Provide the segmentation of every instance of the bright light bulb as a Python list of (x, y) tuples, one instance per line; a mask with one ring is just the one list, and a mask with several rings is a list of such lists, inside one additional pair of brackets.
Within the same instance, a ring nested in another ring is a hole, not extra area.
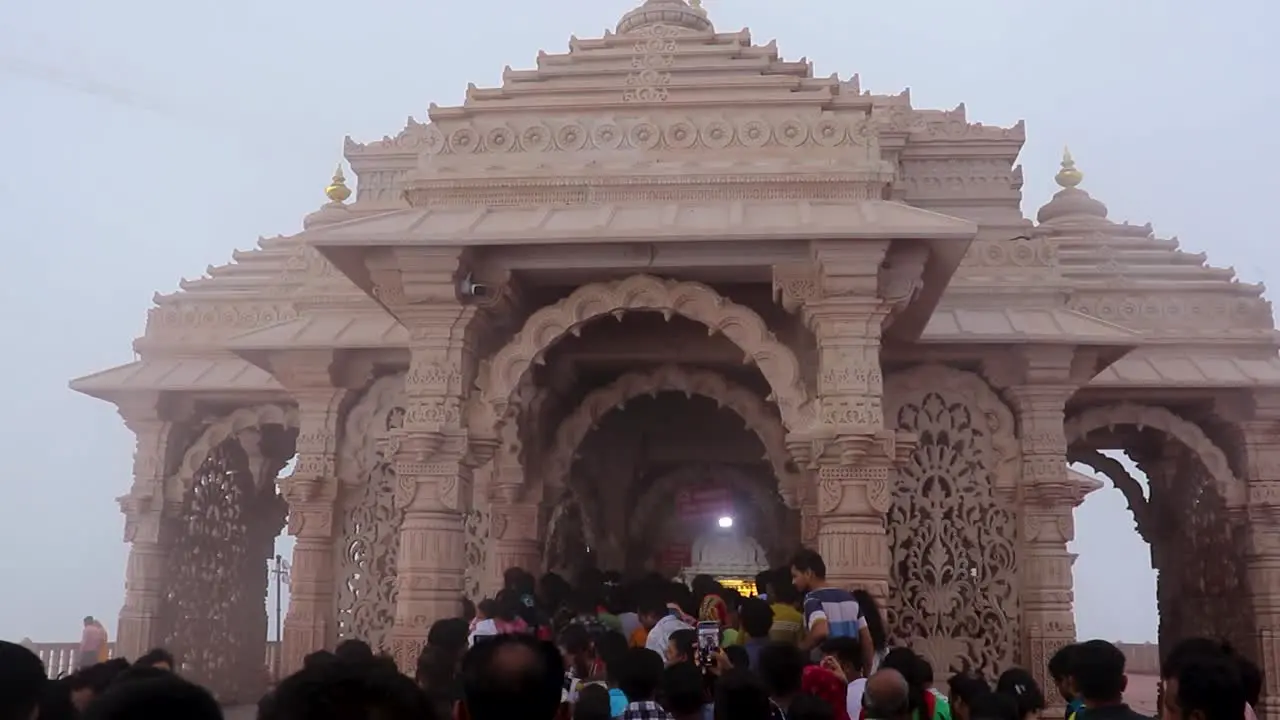
[(718, 526), (721, 528), (731, 528), (733, 525), (733, 518), (728, 516), (723, 516), (718, 519)]

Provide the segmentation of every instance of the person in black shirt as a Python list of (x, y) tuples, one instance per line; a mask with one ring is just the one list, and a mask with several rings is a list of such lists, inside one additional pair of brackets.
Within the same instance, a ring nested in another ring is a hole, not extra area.
[(1101, 640), (1091, 640), (1077, 645), (1073, 653), (1072, 670), (1076, 690), (1084, 704), (1088, 720), (1147, 720), (1146, 716), (1131, 710), (1124, 700), (1124, 693), (1127, 686), (1127, 678), (1125, 674), (1125, 656), (1114, 644)]

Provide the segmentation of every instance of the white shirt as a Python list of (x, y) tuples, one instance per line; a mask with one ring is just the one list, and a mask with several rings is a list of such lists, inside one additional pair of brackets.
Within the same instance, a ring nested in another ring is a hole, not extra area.
[(858, 718), (861, 713), (864, 693), (867, 681), (867, 678), (858, 678), (848, 683), (846, 700), (847, 710), (850, 718)]
[(692, 630), (693, 628), (676, 617), (669, 615), (659, 620), (649, 632), (647, 638), (645, 647), (659, 654), (665, 663), (668, 646), (668, 642), (671, 635), (678, 630)]
[(468, 640), (468, 647), (474, 647), (477, 637), (488, 636), (495, 636), (499, 634), (494, 619), (486, 619), (478, 621), (475, 627), (470, 634)]

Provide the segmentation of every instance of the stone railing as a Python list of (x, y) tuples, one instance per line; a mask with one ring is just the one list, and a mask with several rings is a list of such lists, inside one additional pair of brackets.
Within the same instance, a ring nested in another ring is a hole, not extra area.
[[(52, 679), (69, 674), (75, 670), (79, 654), (79, 643), (37, 643), (25, 638), (21, 644), (36, 653), (45, 665), (48, 674)], [(278, 679), (280, 664), (280, 650), (279, 643), (267, 642), (264, 662), (273, 679)], [(108, 657), (114, 657), (114, 643), (109, 643), (108, 648)]]
[(1154, 643), (1114, 643), (1123, 652), (1126, 658), (1126, 673), (1132, 675), (1142, 675), (1159, 676), (1160, 654), (1158, 646)]

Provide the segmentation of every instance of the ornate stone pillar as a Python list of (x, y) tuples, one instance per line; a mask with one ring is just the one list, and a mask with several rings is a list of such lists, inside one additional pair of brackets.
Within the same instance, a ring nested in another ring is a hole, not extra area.
[(1257, 660), (1264, 677), (1262, 707), (1256, 709), (1265, 718), (1280, 718), (1280, 420), (1274, 419), (1280, 412), (1279, 408), (1266, 408), (1268, 417), (1239, 423), (1247, 463), (1248, 501), (1247, 509), (1248, 533), (1246, 564), (1255, 627)]
[(814, 471), (816, 482), (804, 489), (800, 499), (806, 531), (816, 532), (817, 549), (826, 562), (828, 579), (834, 586), (867, 588), (880, 602), (887, 602), (891, 577), (885, 515), (891, 504), (890, 469), (911, 451), (911, 437), (886, 428), (882, 408), (883, 376), (880, 364), (880, 334), (895, 307), (883, 297), (882, 269), (889, 246), (889, 241), (852, 243), (813, 243), (815, 271), (802, 296), (783, 297), (783, 305), (797, 301), (817, 344), (816, 402), (812, 428), (788, 434), (788, 445), (799, 462)]
[(519, 567), (535, 575), (540, 573), (543, 563), (543, 547), (541, 541), (541, 504), (538, 498), (528, 497), (532, 491), (525, 468), (527, 458), (522, 457), (523, 444), (518, 436), (520, 430), (516, 422), (507, 422), (502, 429), (499, 447), (494, 458), (494, 474), (488, 497), (490, 504), (490, 531), (488, 552), (489, 576), (488, 588), (494, 592), (502, 587), (504, 571), (512, 567)]
[(299, 406), (299, 433), (296, 444), (297, 458), (292, 475), (281, 480), (281, 491), (288, 504), (288, 532), (295, 537), (290, 574), (290, 600), (282, 631), (281, 672), (283, 677), (299, 670), (306, 655), (331, 645), (335, 637), (333, 529), (338, 488), (337, 471), (337, 436), (340, 419), (340, 405), (347, 391), (332, 386), (331, 365), (333, 357), (332, 351), (284, 353), (272, 358), (271, 371), (291, 393)]
[(1074, 536), (1073, 510), (1083, 501), (1086, 489), (1078, 487), (1068, 474), (1066, 437), (1064, 433), (1065, 405), (1076, 389), (1070, 378), (1072, 348), (1032, 349), (1026, 353), (1027, 367), (1020, 384), (1006, 390), (1017, 412), (1022, 461), (1021, 488), (1021, 577), (1022, 637), (1021, 660), (1044, 689), (1051, 708), (1046, 713), (1055, 714), (1064, 704), (1047, 672), (1047, 662), (1057, 650), (1076, 641), (1073, 608), (1073, 564), (1076, 556), (1066, 548)]
[(133, 470), (134, 477), (130, 492), (117, 500), (126, 518), (124, 540), (131, 544), (126, 570), (124, 603), (120, 612), (116, 639), (116, 656), (134, 659), (152, 648), (162, 645), (166, 634), (163, 600), (168, 585), (166, 576), (168, 554), (176, 532), (176, 507), (166, 507), (164, 500), (164, 478), (171, 444), (179, 441), (174, 435), (174, 426), (160, 417), (157, 396), (150, 395), (119, 403), (119, 411), (127, 426), (135, 433), (136, 445)]

